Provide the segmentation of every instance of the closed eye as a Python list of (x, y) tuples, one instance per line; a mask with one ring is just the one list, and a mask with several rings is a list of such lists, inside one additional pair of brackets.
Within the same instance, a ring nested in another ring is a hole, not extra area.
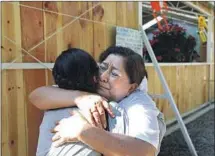
[(103, 66), (98, 67), (103, 70), (106, 70), (107, 68)]
[(100, 71), (103, 72), (107, 70), (107, 67), (102, 65), (100, 65), (99, 68)]
[(111, 75), (115, 77), (118, 77), (119, 75), (117, 73), (113, 72), (111, 72)]

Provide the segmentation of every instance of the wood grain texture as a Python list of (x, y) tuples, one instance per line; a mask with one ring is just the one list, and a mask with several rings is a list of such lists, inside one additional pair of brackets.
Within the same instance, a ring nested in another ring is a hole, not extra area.
[[(63, 26), (64, 26), (69, 23), (72, 22), (70, 25), (63, 30), (63, 47), (65, 50), (68, 46), (69, 43), (73, 48), (80, 48), (88, 52), (92, 55), (93, 53), (93, 23), (85, 20), (80, 19), (76, 20), (76, 18), (63, 16)], [(80, 17), (88, 20), (92, 20), (92, 10), (88, 11), (92, 6), (92, 2), (63, 2), (62, 5), (62, 11), (64, 14), (68, 14), (68, 15), (77, 17), (83, 14), (85, 14), (84, 15)]]
[(117, 2), (117, 12), (116, 16), (117, 20), (117, 26), (125, 27), (134, 29), (138, 29), (138, 2)]
[(210, 76), (209, 80), (210, 84), (209, 82), (210, 88), (210, 99), (208, 100), (214, 101), (215, 97), (215, 95), (213, 94), (215, 94), (214, 90), (215, 86), (215, 81), (214, 77), (215, 79), (214, 72), (214, 65), (215, 64), (211, 65)]
[[(116, 2), (94, 2), (93, 5), (95, 5), (98, 3), (100, 3), (100, 5), (93, 10), (93, 20), (96, 21), (93, 25), (93, 34), (94, 38), (93, 42), (94, 48), (94, 53), (93, 55), (96, 61), (98, 61), (99, 55), (106, 49), (110, 46), (113, 45), (115, 45), (115, 41), (116, 27), (115, 28), (116, 22)], [(101, 23), (95, 23), (97, 22), (103, 22)]]
[[(167, 66), (161, 67), (162, 70), (165, 78), (176, 103), (178, 109), (181, 114), (192, 110), (198, 107), (202, 104), (208, 101), (208, 81), (205, 80), (209, 77), (208, 71), (209, 73), (209, 65), (196, 66), (192, 66), (186, 65), (184, 66)], [(156, 94), (163, 94), (165, 90), (163, 90), (159, 79), (156, 72), (155, 73), (154, 67), (148, 66), (147, 69), (149, 77), (148, 83), (149, 93)], [(158, 107), (165, 115), (166, 120), (169, 120), (174, 118), (175, 116), (170, 105), (168, 101), (163, 99), (155, 99), (155, 101)], [(211, 93), (211, 94), (214, 93), (212, 88)]]
[[(29, 96), (30, 92), (37, 88), (46, 84), (45, 81), (45, 70), (26, 70), (24, 71), (24, 75), (25, 95), (25, 99), (27, 107), (27, 120), (28, 148), (27, 146), (28, 152), (28, 156), (34, 156), (36, 152), (37, 142), (39, 131), (39, 127), (42, 117), (42, 111), (40, 111), (31, 104), (28, 99), (28, 94)], [(22, 39), (22, 47), (28, 50), (32, 47), (34, 46), (44, 39), (44, 22), (43, 13), (42, 11), (29, 8), (21, 7), (21, 25), (22, 35), (21, 33)], [(44, 43), (38, 47), (30, 53), (40, 60), (44, 62), (45, 60), (45, 45)], [(39, 8), (43, 8), (43, 6), (42, 2), (19, 2), (22, 4)], [(30, 57), (31, 56), (26, 55), (23, 59), (24, 62), (36, 62), (35, 60)]]
[[(61, 3), (59, 2), (43, 2), (43, 9), (47, 10), (43, 12), (44, 18), (44, 37), (45, 39), (54, 33), (61, 27), (62, 27), (62, 15), (58, 15), (57, 13), (61, 13)], [(62, 32), (60, 32), (58, 33), (49, 39), (48, 38), (45, 42), (45, 62), (54, 63), (58, 55), (62, 50), (60, 47), (62, 46), (62, 42), (60, 42), (62, 39)], [(46, 84), (49, 85), (53, 85), (54, 83), (52, 73), (53, 72), (48, 69), (45, 70), (46, 76)], [(56, 11), (56, 15), (55, 13), (51, 13)], [(48, 12), (51, 11), (53, 11), (52, 12)]]
[[(3, 86), (2, 91), (2, 122), (3, 126), (2, 133), (2, 155), (13, 156), (27, 156), (27, 136), (26, 131), (27, 127), (26, 112), (26, 107), (23, 92), (24, 94), (23, 79), (23, 70), (3, 70), (2, 73), (2, 82)], [(10, 62), (22, 54), (20, 49), (21, 43), (21, 36), (20, 13), (20, 9), (17, 2), (9, 3), (4, 2), (2, 5), (2, 33), (3, 31), (2, 38), (2, 58), (3, 62)], [(16, 43), (16, 44), (10, 42), (3, 37), (3, 36), (7, 37)], [(22, 57), (16, 61), (17, 62), (22, 62)]]

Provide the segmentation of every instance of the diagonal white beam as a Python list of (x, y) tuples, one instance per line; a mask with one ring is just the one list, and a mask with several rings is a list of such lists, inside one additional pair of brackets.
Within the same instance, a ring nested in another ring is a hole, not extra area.
[(210, 14), (198, 6), (194, 4), (191, 2), (185, 2), (184, 0), (184, 4), (185, 4), (194, 9), (202, 13), (203, 14), (205, 14), (207, 16), (211, 16), (211, 14)]

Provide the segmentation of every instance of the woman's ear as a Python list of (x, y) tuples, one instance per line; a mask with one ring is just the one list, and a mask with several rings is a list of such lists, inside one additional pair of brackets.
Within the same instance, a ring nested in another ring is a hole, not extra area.
[(138, 86), (138, 84), (137, 83), (133, 83), (132, 85), (131, 83), (129, 90), (128, 91), (128, 95), (134, 91), (134, 89), (135, 91)]

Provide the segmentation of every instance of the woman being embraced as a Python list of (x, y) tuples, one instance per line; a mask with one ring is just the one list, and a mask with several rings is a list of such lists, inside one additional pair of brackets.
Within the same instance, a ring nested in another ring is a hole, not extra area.
[[(53, 140), (58, 145), (67, 142), (76, 140), (88, 145), (95, 150), (105, 155), (113, 156), (115, 155), (126, 156), (124, 155), (133, 156), (153, 156), (158, 154), (161, 142), (165, 132), (166, 128), (163, 117), (153, 101), (147, 93), (138, 88), (142, 81), (146, 75), (146, 72), (143, 60), (140, 55), (137, 54), (129, 48), (113, 46), (109, 48), (100, 55), (99, 62), (99, 71), (100, 73), (99, 78), (98, 95), (90, 94), (86, 92), (65, 90), (59, 88), (49, 87), (41, 87), (32, 92), (30, 96), (31, 102), (37, 107), (44, 110), (49, 109), (76, 106), (82, 111), (75, 113), (74, 116), (62, 120), (54, 129), (57, 133), (54, 135)], [(105, 119), (104, 110), (108, 110), (110, 114), (110, 109), (105, 101), (102, 97), (104, 97), (110, 101), (115, 101), (118, 103), (118, 107), (124, 110), (123, 116), (124, 124), (124, 134), (120, 134), (106, 131), (103, 129), (96, 127), (101, 124), (105, 124)], [(76, 128), (72, 128), (74, 123)]]

